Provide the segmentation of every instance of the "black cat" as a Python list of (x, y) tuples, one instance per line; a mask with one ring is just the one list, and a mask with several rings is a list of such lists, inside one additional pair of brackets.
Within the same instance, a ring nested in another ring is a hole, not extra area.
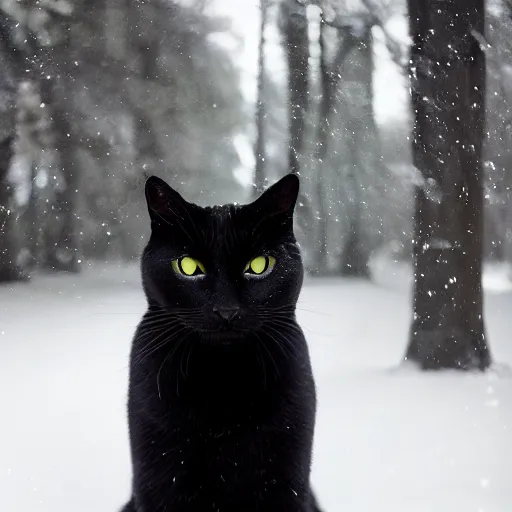
[(295, 308), (303, 280), (303, 265), (293, 231), (293, 212), (299, 189), (299, 179), (290, 174), (272, 186), (250, 205), (230, 205), (205, 208), (189, 203), (159, 178), (151, 177), (146, 184), (146, 195), (152, 226), (151, 236), (142, 258), (142, 280), (148, 303), (148, 309), (137, 329), (132, 348), (128, 407), (133, 473), (132, 497), (123, 512), (314, 512), (318, 510), (310, 484), (310, 470), (316, 406), (315, 388), (306, 341), (295, 317)]

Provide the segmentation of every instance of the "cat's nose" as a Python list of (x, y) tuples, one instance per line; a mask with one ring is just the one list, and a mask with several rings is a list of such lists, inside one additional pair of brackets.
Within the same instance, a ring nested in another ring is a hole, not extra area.
[(240, 308), (238, 307), (219, 307), (214, 306), (213, 309), (214, 313), (215, 313), (225, 321), (229, 323), (237, 317), (238, 317), (240, 312)]

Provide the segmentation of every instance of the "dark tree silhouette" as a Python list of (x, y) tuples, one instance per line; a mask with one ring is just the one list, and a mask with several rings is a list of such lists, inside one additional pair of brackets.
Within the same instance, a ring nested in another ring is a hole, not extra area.
[(345, 131), (344, 137), (347, 141), (347, 174), (345, 180), (348, 202), (348, 231), (341, 255), (340, 272), (342, 276), (370, 278), (369, 265), (370, 252), (363, 238), (363, 220), (365, 205), (364, 183), (378, 169), (379, 163), (377, 152), (378, 144), (378, 135), (374, 120), (373, 103), (373, 43), (372, 32), (373, 20), (360, 19), (362, 27), (357, 30), (350, 26), (340, 30), (343, 38), (348, 41), (352, 48), (343, 71), (344, 82), (347, 92), (343, 112)]
[(320, 24), (319, 44), (320, 48), (320, 77), (321, 96), (317, 128), (316, 175), (316, 197), (318, 216), (318, 243), (316, 255), (316, 262), (317, 272), (321, 272), (327, 268), (327, 207), (323, 180), (325, 162), (327, 155), (329, 135), (329, 124), (332, 105), (334, 102), (333, 94), (337, 83), (336, 78), (338, 74), (334, 73), (330, 67), (326, 57), (325, 38), (325, 30), (326, 26), (324, 18), (322, 13)]
[(18, 264), (20, 245), (17, 230), (16, 215), (14, 211), (14, 189), (13, 184), (9, 182), (8, 174), (15, 149), (15, 103), (16, 81), (16, 63), (12, 56), (12, 50), (6, 26), (6, 22), (0, 11), (0, 282), (23, 280), (26, 276)]
[(79, 187), (79, 171), (74, 159), (74, 147), (77, 143), (73, 128), (67, 113), (54, 105), (53, 116), (53, 127), (56, 137), (56, 146), (59, 157), (59, 163), (62, 174), (62, 181), (55, 194), (55, 203), (52, 212), (53, 219), (52, 224), (54, 229), (48, 233), (44, 266), (50, 271), (80, 272), (79, 257), (77, 218), (77, 203)]
[(320, 74), (319, 78), (321, 91), (321, 97), (319, 109), (319, 117), (317, 125), (316, 176), (316, 201), (318, 213), (318, 244), (316, 258), (317, 271), (321, 273), (327, 266), (327, 242), (328, 236), (327, 229), (328, 223), (327, 200), (324, 188), (324, 184), (330, 134), (330, 127), (336, 100), (336, 94), (341, 77), (341, 68), (355, 43), (355, 38), (351, 37), (350, 31), (338, 28), (340, 36), (336, 55), (333, 63), (329, 63), (326, 54), (326, 32), (327, 24), (322, 13), (320, 23), (319, 45), (320, 49)]
[(3, 282), (25, 280), (27, 276), (17, 262), (20, 250), (20, 246), (16, 230), (16, 219), (13, 210), (13, 196), (14, 188), (8, 181), (8, 171), (13, 154), (14, 140), (13, 136), (0, 141), (0, 283)]
[(281, 19), (282, 31), (284, 35), (285, 49), (288, 65), (289, 120), (290, 141), (289, 146), (289, 171), (297, 174), (300, 170), (300, 157), (303, 151), (306, 112), (309, 104), (309, 36), (308, 21), (305, 4), (296, 0), (284, 0), (281, 5)]
[[(288, 161), (288, 171), (295, 174), (299, 174), (301, 169), (301, 159), (304, 153), (304, 135), (306, 128), (306, 117), (309, 106), (309, 23), (307, 15), (307, 4), (299, 0), (284, 0), (280, 5), (280, 25), (283, 36), (286, 58), (288, 66), (288, 128), (289, 132)], [(299, 229), (304, 233), (311, 232), (313, 216), (310, 202), (306, 194), (301, 191), (297, 203), (297, 218)]]
[(411, 55), (411, 78), (414, 120), (413, 152), (415, 165), (423, 174), (424, 186), (416, 189), (416, 201), (414, 249), (415, 278), (413, 303), (414, 313), (406, 359), (417, 363), (424, 369), (454, 368), (459, 369), (488, 368), (491, 358), (485, 335), (481, 278), (483, 226), (483, 174), (481, 157), (484, 135), (485, 57), (471, 30), (484, 33), (484, 0), (463, 0), (441, 1), (409, 0), (410, 30), (413, 40)]
[(255, 149), (255, 168), (254, 183), (255, 187), (254, 192), (257, 195), (261, 193), (264, 188), (266, 175), (265, 174), (265, 117), (266, 113), (265, 104), (265, 93), (264, 89), (265, 79), (265, 31), (267, 20), (267, 0), (260, 0), (260, 36), (258, 52), (258, 71), (257, 94), (257, 99), (255, 116), (256, 132), (257, 130)]

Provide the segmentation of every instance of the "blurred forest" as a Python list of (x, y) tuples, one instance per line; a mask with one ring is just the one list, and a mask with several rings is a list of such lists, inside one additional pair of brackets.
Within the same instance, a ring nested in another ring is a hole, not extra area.
[[(242, 95), (240, 72), (227, 48), (218, 43), (218, 35), (230, 32), (229, 20), (210, 14), (209, 0), (184, 1), (158, 0), (0, 0), (0, 281), (27, 280), (35, 270), (78, 272), (84, 260), (132, 260), (137, 258), (149, 228), (141, 189), (146, 175), (158, 174), (199, 204), (244, 202), (287, 171), (301, 174), (303, 185), (298, 207), (297, 230), (310, 274), (370, 277), (370, 259), (377, 254), (408, 260), (413, 256), (415, 195), (418, 191), (434, 203), (450, 192), (442, 181), (427, 176), (412, 156), (413, 109), (401, 122), (377, 123), (374, 111), (375, 40), (384, 41), (395, 65), (406, 79), (411, 72), (410, 41), (396, 36), (390, 22), (407, 18), (408, 4), (403, 0), (260, 0), (257, 96), (253, 106)], [(469, 32), (470, 21), (446, 40), (474, 41), (485, 55), (485, 131), (481, 162), (483, 170), (483, 259), (512, 263), (512, 66), (512, 4), (504, 0), (487, 1), (485, 30)], [(285, 78), (270, 75), (266, 65), (268, 30), (278, 30), (287, 71)], [(240, 133), (254, 144), (253, 187), (246, 187), (234, 176), (243, 163), (235, 142)], [(464, 0), (449, 2), (464, 11)]]
[[(192, 8), (164, 0), (145, 2), (126, 0), (102, 0), (82, 1), (66, 0), (32, 1), (0, 0), (0, 132), (2, 156), (0, 162), (0, 204), (2, 208), (0, 248), (0, 279), (13, 279), (35, 268), (78, 272), (83, 259), (131, 259), (138, 256), (147, 225), (141, 186), (145, 175), (158, 174), (166, 177), (193, 200), (223, 202), (241, 195), (242, 189), (233, 178), (232, 171), (238, 164), (238, 156), (233, 145), (233, 135), (243, 126), (245, 115), (237, 72), (225, 51), (210, 41), (215, 34), (230, 29), (225, 20), (208, 18), (198, 6)], [(202, 191), (215, 191), (205, 199)]]

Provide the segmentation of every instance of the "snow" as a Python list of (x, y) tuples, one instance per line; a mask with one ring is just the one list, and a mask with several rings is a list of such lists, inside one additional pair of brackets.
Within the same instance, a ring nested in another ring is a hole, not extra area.
[[(512, 442), (512, 390), (510, 373), (500, 367), (485, 374), (462, 374), (451, 372), (427, 374), (397, 366), (405, 350), (410, 319), (410, 269), (383, 261), (374, 263), (375, 283), (331, 279), (307, 280), (299, 305), (299, 318), (310, 343), (319, 396), (318, 416), (312, 481), (325, 512), (510, 512), (512, 504)], [(32, 283), (0, 287), (0, 402), (2, 409), (0, 428), (0, 511), (5, 512), (114, 512), (121, 506), (129, 494), (130, 473), (125, 406), (130, 338), (144, 308), (137, 268), (102, 265), (87, 269), (81, 276), (37, 277)], [(501, 363), (512, 364), (511, 328), (512, 288), (499, 267), (491, 267), (485, 276), (487, 329), (493, 356)]]

